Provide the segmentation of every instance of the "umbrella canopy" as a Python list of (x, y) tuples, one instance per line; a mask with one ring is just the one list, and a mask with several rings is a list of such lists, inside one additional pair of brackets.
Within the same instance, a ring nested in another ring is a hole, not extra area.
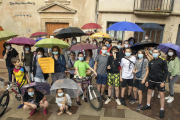
[(155, 47), (159, 45), (160, 44), (158, 44), (154, 42), (150, 42), (146, 41), (148, 42), (140, 42), (133, 45), (130, 47), (134, 50), (137, 50), (144, 49), (144, 47)]
[(98, 29), (102, 28), (99, 24), (95, 23), (88, 23), (84, 25), (81, 29)]
[(93, 49), (98, 49), (98, 47), (96, 45), (88, 43), (78, 43), (78, 44), (71, 46), (70, 50), (69, 48), (70, 51), (79, 50)]
[(0, 31), (0, 41), (10, 39), (14, 37), (15, 37), (19, 36), (15, 33), (10, 31)]
[(52, 48), (54, 46), (58, 46), (60, 48), (67, 48), (71, 46), (67, 43), (61, 40), (54, 38), (45, 38), (47, 39), (43, 39), (37, 42), (34, 46), (38, 47), (47, 48)]
[(50, 90), (51, 94), (51, 95), (55, 96), (56, 95), (56, 91), (57, 89), (61, 89), (63, 88), (65, 93), (67, 94), (72, 98), (76, 98), (83, 93), (82, 89), (77, 83), (70, 79), (63, 79), (55, 81), (53, 85), (52, 85)]
[(106, 38), (110, 38), (109, 34), (105, 33), (96, 33), (90, 36), (92, 38), (97, 38), (101, 37)]
[(108, 28), (107, 30), (122, 31), (127, 31), (140, 32), (144, 32), (139, 26), (134, 23), (125, 21), (121, 21), (123, 22), (119, 22), (115, 23)]
[(176, 45), (172, 43), (163, 43), (158, 46), (161, 51), (167, 54), (169, 49), (171, 48), (171, 49), (175, 50), (178, 57), (180, 58), (180, 46)]
[(40, 37), (48, 35), (46, 32), (37, 32), (32, 34), (31, 34), (30, 38), (36, 37)]
[(35, 40), (37, 42), (45, 38), (40, 38)]
[(56, 36), (55, 34), (55, 37), (60, 39), (64, 38), (68, 38), (81, 36), (86, 35), (82, 30), (76, 27), (67, 27), (69, 28), (65, 28), (60, 31)]
[(23, 37), (16, 37), (7, 42), (8, 43), (12, 44), (21, 45), (30, 44), (28, 45), (32, 46), (37, 42), (34, 40), (29, 38)]
[(58, 28), (60, 29), (56, 29), (55, 31), (52, 32), (55, 34), (59, 33), (63, 28)]
[(150, 31), (162, 31), (163, 29), (159, 24), (155, 23), (145, 23), (140, 26), (143, 30)]

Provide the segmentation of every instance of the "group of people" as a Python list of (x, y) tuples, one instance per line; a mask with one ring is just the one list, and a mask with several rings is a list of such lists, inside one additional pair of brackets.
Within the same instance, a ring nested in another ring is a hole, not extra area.
[[(175, 50), (169, 49), (166, 59), (161, 57), (161, 52), (156, 46), (155, 48), (150, 46), (138, 51), (133, 50), (129, 47), (135, 43), (135, 39), (131, 37), (127, 40), (117, 42), (117, 45), (113, 46), (111, 39), (104, 39), (98, 43), (96, 39), (95, 39), (90, 42), (88, 38), (85, 42), (96, 45), (100, 48), (95, 50), (89, 49), (85, 50), (67, 51), (67, 49), (63, 49), (61, 55), (61, 49), (55, 45), (51, 50), (51, 57), (55, 60), (54, 64), (55, 72), (51, 74), (52, 80), (52, 84), (57, 80), (65, 78), (65, 71), (69, 70), (70, 76), (70, 80), (76, 77), (76, 81), (79, 86), (85, 86), (83, 77), (89, 76), (95, 74), (96, 84), (97, 82), (97, 88), (106, 104), (109, 104), (111, 101), (112, 93), (114, 92), (115, 101), (117, 102), (117, 105), (126, 105), (126, 101), (125, 98), (130, 99), (132, 105), (133, 104), (137, 103), (137, 107), (136, 110), (145, 110), (151, 108), (151, 98), (156, 86), (159, 92), (160, 102), (160, 113), (159, 117), (164, 118), (164, 110), (165, 98), (169, 104), (174, 100), (174, 84), (178, 79), (180, 75), (180, 61), (177, 55)], [(20, 61), (18, 52), (13, 48), (7, 42), (4, 46), (3, 57), (6, 61), (6, 65), (8, 70), (9, 76), (9, 81), (16, 81), (20, 88), (25, 84), (29, 83), (33, 81), (38, 82), (46, 82), (50, 74), (44, 74), (38, 62), (38, 58), (44, 57), (44, 48), (37, 48), (35, 53), (31, 52), (31, 46), (27, 45), (24, 46), (24, 51), (21, 56), (22, 56)], [(24, 95), (22, 99), (21, 104), (18, 108), (22, 107), (27, 110), (31, 110), (30, 115), (33, 115), (38, 107), (43, 107), (44, 109), (43, 113), (47, 114), (48, 103), (45, 96), (33, 87), (29, 87)], [(70, 115), (73, 114), (69, 112), (71, 104), (71, 100), (69, 95), (64, 93), (64, 89), (59, 89), (56, 93), (56, 102), (60, 108), (58, 115), (60, 115), (65, 112)], [(170, 95), (164, 98), (165, 84), (167, 78), (169, 82)], [(148, 87), (147, 100), (147, 105), (143, 106), (142, 103), (143, 98), (143, 94), (142, 94), (146, 87)], [(76, 38), (72, 38), (72, 45), (75, 45), (77, 42)], [(86, 90), (84, 90), (84, 101), (88, 102), (86, 95)], [(141, 41), (143, 42), (150, 41), (146, 34), (145, 40)], [(81, 105), (79, 97), (77, 97), (77, 105)], [(127, 87), (128, 89), (127, 97), (125, 97), (125, 91)], [(107, 92), (108, 97), (106, 99), (104, 95)], [(64, 41), (69, 42), (68, 39), (64, 39)], [(23, 62), (23, 68), (21, 65), (21, 61)]]

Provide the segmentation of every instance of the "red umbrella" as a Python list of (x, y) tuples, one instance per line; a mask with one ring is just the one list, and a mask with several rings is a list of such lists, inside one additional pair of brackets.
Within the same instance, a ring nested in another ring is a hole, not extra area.
[(88, 23), (84, 25), (81, 29), (98, 29), (102, 28), (99, 24), (95, 23)]
[(36, 41), (30, 38), (22, 37), (16, 37), (7, 42), (8, 43), (12, 44), (21, 45), (30, 44), (28, 45), (33, 46), (36, 42)]
[(93, 49), (98, 49), (98, 47), (96, 45), (87, 43), (78, 43), (78, 44), (71, 46), (70, 50), (69, 48), (70, 51), (79, 50)]
[(37, 33), (33, 33), (30, 37), (30, 38), (35, 37), (39, 37), (49, 35), (45, 32), (35, 32)]

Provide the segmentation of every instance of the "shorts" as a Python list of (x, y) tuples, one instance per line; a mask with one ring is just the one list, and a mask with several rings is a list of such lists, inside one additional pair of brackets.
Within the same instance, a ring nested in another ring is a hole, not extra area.
[(116, 87), (119, 87), (120, 85), (120, 74), (118, 73), (112, 74), (114, 73), (108, 73), (107, 77), (108, 79), (108, 84), (109, 86), (112, 85)]
[(126, 87), (128, 83), (128, 87), (129, 86), (133, 87), (133, 79), (123, 79), (122, 84), (121, 82), (121, 87)]
[(160, 87), (160, 83), (148, 82), (149, 84), (148, 89), (154, 90), (157, 85), (157, 87), (159, 92), (164, 92), (165, 91), (165, 87)]
[(97, 77), (96, 83), (99, 84), (101, 84), (106, 85), (107, 81), (107, 74), (103, 74), (103, 75), (98, 74)]
[(134, 86), (132, 87), (139, 88), (137, 89), (143, 91), (145, 88), (145, 82), (144, 84), (140, 83), (142, 82), (142, 80), (138, 80), (136, 79), (134, 83)]
[(88, 80), (86, 79), (82, 79), (76, 78), (76, 83), (86, 84)]

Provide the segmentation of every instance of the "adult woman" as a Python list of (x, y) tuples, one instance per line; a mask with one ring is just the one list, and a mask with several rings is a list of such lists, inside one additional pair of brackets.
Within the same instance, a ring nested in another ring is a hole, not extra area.
[[(93, 57), (95, 60), (98, 54), (98, 49), (93, 49)], [(96, 39), (94, 39), (93, 42), (94, 45), (98, 46), (98, 43)]]
[(169, 48), (168, 53), (166, 60), (168, 61), (168, 67), (169, 75), (168, 73), (169, 87), (170, 95), (167, 97), (164, 98), (166, 99), (168, 103), (172, 103), (170, 102), (174, 101), (174, 85), (180, 76), (180, 60), (177, 56), (176, 51), (172, 49), (170, 49)]
[(9, 81), (13, 82), (12, 81), (12, 70), (14, 66), (11, 62), (11, 58), (14, 57), (15, 57), (19, 58), (19, 54), (15, 49), (10, 46), (12, 45), (8, 43), (4, 43), (3, 48), (4, 46), (3, 54), (2, 52), (3, 56), (3, 60), (4, 58), (6, 62), (6, 66), (8, 70), (9, 77)]
[[(92, 56), (93, 56), (92, 50), (91, 49), (85, 50), (86, 57), (85, 55), (84, 60), (88, 63), (90, 67), (94, 69), (94, 60)], [(86, 75), (91, 75), (92, 74), (90, 70), (91, 69), (87, 69), (86, 71)]]
[(35, 83), (36, 82), (46, 82), (47, 78), (49, 77), (48, 74), (45, 74), (43, 73), (38, 61), (39, 58), (45, 57), (44, 54), (44, 49), (42, 48), (37, 48), (36, 51), (36, 56), (35, 54), (31, 61), (30, 66), (30, 71), (33, 75)]
[(28, 87), (26, 92), (25, 93), (23, 98), (24, 104), (23, 108), (25, 109), (23, 110), (31, 110), (30, 115), (31, 117), (36, 111), (36, 109), (40, 107), (43, 108), (43, 114), (46, 115), (47, 113), (47, 109), (49, 105), (48, 101), (47, 101), (45, 96), (39, 91), (36, 90), (35, 87), (31, 86), (33, 87)]
[(132, 37), (131, 37), (128, 39), (130, 46), (134, 44), (135, 44), (135, 39)]
[[(62, 49), (62, 55), (64, 55), (66, 63), (68, 63), (69, 57), (68, 55), (71, 54), (66, 50), (68, 49)], [(68, 38), (64, 38), (63, 41), (67, 42), (69, 45), (69, 41)]]
[(52, 56), (54, 60), (55, 66), (55, 73), (52, 73), (52, 85), (56, 80), (60, 79), (65, 78), (66, 63), (64, 55), (61, 55), (60, 52), (60, 48), (58, 46), (54, 46), (52, 49)]
[(33, 56), (33, 53), (31, 51), (31, 46), (27, 44), (23, 47), (24, 52), (23, 53), (22, 51), (21, 60), (23, 63), (23, 65), (28, 73), (29, 77), (30, 75), (29, 76), (30, 68), (30, 63)]

